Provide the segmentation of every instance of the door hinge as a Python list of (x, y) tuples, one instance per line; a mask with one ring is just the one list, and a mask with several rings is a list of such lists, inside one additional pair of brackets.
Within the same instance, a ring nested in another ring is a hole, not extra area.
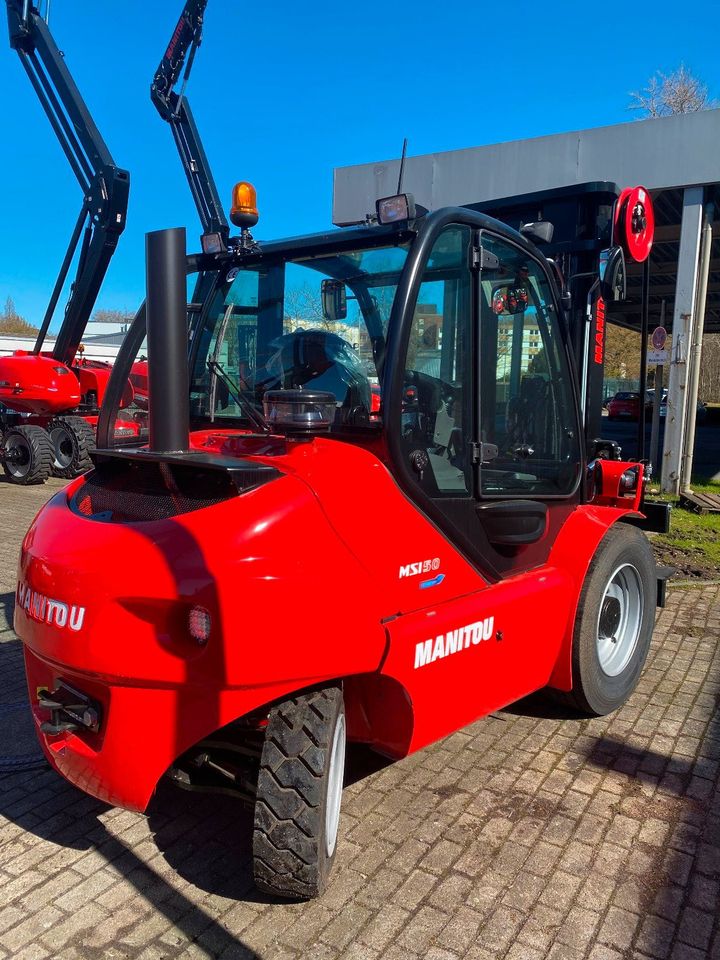
[(480, 246), (476, 246), (472, 248), (472, 260), (471, 264), (472, 268), (487, 269), (493, 270), (499, 268), (500, 262), (498, 257), (490, 251)]
[(498, 455), (499, 450), (497, 445), (489, 443), (480, 443), (472, 442), (471, 445), (472, 464), (483, 463), (487, 463), (495, 459)]

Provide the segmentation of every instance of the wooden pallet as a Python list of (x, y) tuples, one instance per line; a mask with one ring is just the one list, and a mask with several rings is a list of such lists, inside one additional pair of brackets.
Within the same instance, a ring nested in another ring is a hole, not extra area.
[(716, 513), (720, 513), (720, 495), (704, 493), (686, 493), (680, 493), (679, 507), (685, 509), (701, 514)]

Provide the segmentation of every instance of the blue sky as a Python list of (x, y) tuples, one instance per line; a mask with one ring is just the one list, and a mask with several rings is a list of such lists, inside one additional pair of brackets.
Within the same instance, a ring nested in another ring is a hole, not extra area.
[[(716, 0), (697, 0), (686, 20), (668, 0), (659, 0), (650, 12), (574, 2), (473, 4), (456, 0), (394, 4), (370, 0), (360, 5), (333, 2), (253, 4), (236, 0), (209, 0), (203, 41), (187, 92), (224, 202), (237, 179), (250, 179), (257, 187), (261, 218), (255, 236), (271, 239), (330, 227), (333, 167), (396, 157), (407, 135), (410, 155), (517, 139), (631, 120), (628, 92), (642, 87), (657, 68), (668, 72), (683, 62), (708, 85), (711, 95), (720, 100), (720, 59), (710, 39), (717, 23)], [(130, 169), (132, 180), (128, 222), (96, 305), (133, 312), (144, 295), (144, 232), (180, 224), (188, 227), (189, 247), (196, 248), (200, 227), (168, 126), (160, 120), (149, 100), (149, 84), (182, 7), (182, 0), (101, 0), (95, 3), (52, 0), (51, 29), (118, 165)], [(80, 206), (80, 191), (18, 60), (1, 26), (0, 83), (2, 98), (0, 305), (11, 295), (19, 312), (32, 322), (40, 321)]]

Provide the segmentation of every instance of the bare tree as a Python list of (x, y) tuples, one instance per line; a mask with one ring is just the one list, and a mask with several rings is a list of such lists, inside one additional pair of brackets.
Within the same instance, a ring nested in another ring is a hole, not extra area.
[(133, 317), (128, 315), (125, 311), (115, 309), (99, 308), (92, 313), (92, 320), (98, 322), (124, 324), (128, 324), (132, 321)]
[(38, 328), (29, 323), (21, 316), (17, 312), (12, 297), (8, 296), (5, 305), (4, 309), (0, 314), (0, 334), (4, 335), (27, 336), (31, 336), (38, 333)]
[(302, 286), (296, 286), (285, 291), (284, 306), (284, 324), (286, 332), (291, 332), (301, 328), (323, 328), (334, 332), (334, 325), (324, 317), (319, 293), (307, 282)]
[(639, 333), (622, 328), (614, 324), (608, 324), (606, 328), (605, 363), (605, 374), (606, 378), (633, 379), (638, 379), (640, 374), (640, 353), (641, 345)]
[(708, 402), (720, 402), (720, 334), (706, 334), (703, 338), (702, 359), (700, 374), (699, 395), (702, 400)]
[(711, 108), (715, 105), (708, 96), (707, 87), (682, 64), (668, 75), (658, 71), (653, 75), (644, 89), (630, 93), (631, 101), (628, 109), (639, 111), (642, 117), (659, 117), (696, 112)]

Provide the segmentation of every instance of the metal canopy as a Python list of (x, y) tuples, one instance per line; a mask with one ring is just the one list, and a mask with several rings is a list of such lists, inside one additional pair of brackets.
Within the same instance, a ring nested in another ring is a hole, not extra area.
[[(703, 186), (705, 208), (714, 224), (705, 325), (706, 332), (720, 333), (720, 108), (529, 139), (409, 157), (405, 162), (403, 185), (428, 210), (451, 205), (486, 205), (504, 198), (604, 180), (623, 186), (645, 185), (655, 199), (657, 231), (650, 262), (650, 321), (659, 319), (662, 301), (666, 300), (666, 325), (672, 326), (684, 188)], [(373, 211), (376, 198), (393, 194), (397, 188), (400, 159), (396, 159), (334, 169), (333, 220), (338, 226), (361, 220)], [(642, 265), (630, 265), (628, 291), (630, 301), (621, 311), (613, 310), (612, 321), (639, 329)]]

